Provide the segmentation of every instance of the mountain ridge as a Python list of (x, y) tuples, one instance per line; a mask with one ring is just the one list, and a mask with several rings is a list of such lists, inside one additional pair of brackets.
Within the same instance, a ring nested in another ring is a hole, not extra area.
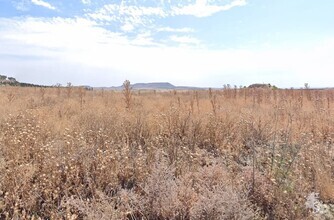
[[(208, 89), (206, 88), (199, 87), (183, 86), (176, 86), (168, 82), (152, 82), (148, 83), (137, 83), (131, 84), (131, 88), (134, 90), (199, 90)], [(122, 84), (121, 86), (102, 87), (93, 87), (96, 89), (115, 90), (121, 90), (124, 88)]]

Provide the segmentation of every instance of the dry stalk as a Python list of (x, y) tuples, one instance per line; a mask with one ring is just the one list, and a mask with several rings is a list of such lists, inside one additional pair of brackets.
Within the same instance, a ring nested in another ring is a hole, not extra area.
[(66, 89), (67, 97), (68, 98), (72, 97), (71, 96), (72, 90), (73, 85), (72, 87), (72, 83), (68, 82), (67, 85)]
[(129, 109), (131, 107), (132, 97), (132, 89), (131, 84), (129, 80), (125, 80), (123, 84), (123, 96), (125, 104), (126, 109)]
[(212, 108), (212, 110), (214, 114), (215, 116), (217, 112), (217, 100), (216, 93), (215, 95), (213, 91), (210, 87), (209, 90), (209, 97)]
[(43, 88), (40, 88), (40, 92), (41, 100), (44, 101), (45, 99), (45, 95), (46, 91), (45, 88), (41, 87)]
[(198, 113), (200, 112), (200, 106), (199, 99), (199, 95), (198, 91), (195, 91), (195, 96), (196, 102)]
[(85, 101), (84, 99), (86, 95), (86, 89), (84, 87), (80, 87), (78, 91), (79, 95), (80, 107), (81, 111), (83, 109), (83, 105)]

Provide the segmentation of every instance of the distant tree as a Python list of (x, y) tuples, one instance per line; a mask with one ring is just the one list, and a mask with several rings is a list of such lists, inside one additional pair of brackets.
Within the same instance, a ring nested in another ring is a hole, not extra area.
[(57, 90), (57, 96), (59, 97), (61, 93), (61, 89), (62, 85), (59, 83), (58, 83), (54, 86)]
[(306, 95), (308, 100), (311, 101), (312, 100), (312, 96), (310, 90), (310, 85), (308, 83), (304, 83), (304, 88), (306, 91)]
[(7, 78), (8, 77), (4, 75), (0, 75), (0, 80), (6, 80)]
[(231, 85), (229, 84), (224, 84), (223, 87), (224, 91), (225, 90), (231, 89)]
[(255, 83), (257, 84), (253, 84), (248, 87), (250, 88), (270, 88), (273, 86), (270, 84), (261, 84)]
[(308, 83), (304, 83), (304, 87), (305, 89), (309, 89), (310, 87)]
[(12, 77), (8, 77), (7, 79), (12, 82), (17, 82), (15, 78)]

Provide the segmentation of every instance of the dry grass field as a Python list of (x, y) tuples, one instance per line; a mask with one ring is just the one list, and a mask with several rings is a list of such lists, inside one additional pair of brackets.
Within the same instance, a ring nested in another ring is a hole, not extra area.
[(110, 91), (88, 91), (74, 87), (62, 88), (34, 88), (0, 87), (0, 219), (179, 219), (333, 219), (334, 197), (334, 90), (309, 90), (236, 89), (201, 91), (133, 91), (129, 93)]

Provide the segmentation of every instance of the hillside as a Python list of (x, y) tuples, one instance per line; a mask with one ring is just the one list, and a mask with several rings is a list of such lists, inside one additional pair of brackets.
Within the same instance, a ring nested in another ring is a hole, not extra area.
[(175, 89), (175, 86), (170, 83), (166, 82), (155, 82), (151, 83), (137, 83), (132, 85), (133, 90), (134, 89), (138, 89), (136, 90), (141, 89)]
[[(135, 90), (196, 90), (207, 89), (205, 88), (196, 87), (180, 86), (176, 86), (168, 82), (154, 82), (150, 83), (136, 83), (131, 85), (132, 89)], [(123, 88), (123, 86), (115, 86), (111, 87), (99, 87), (95, 89), (117, 90), (122, 90)]]
[(6, 86), (4, 85), (12, 86), (29, 87), (45, 87), (47, 86), (38, 85), (27, 83), (20, 82), (18, 81), (13, 77), (8, 77), (5, 75), (0, 75), (0, 86)]

